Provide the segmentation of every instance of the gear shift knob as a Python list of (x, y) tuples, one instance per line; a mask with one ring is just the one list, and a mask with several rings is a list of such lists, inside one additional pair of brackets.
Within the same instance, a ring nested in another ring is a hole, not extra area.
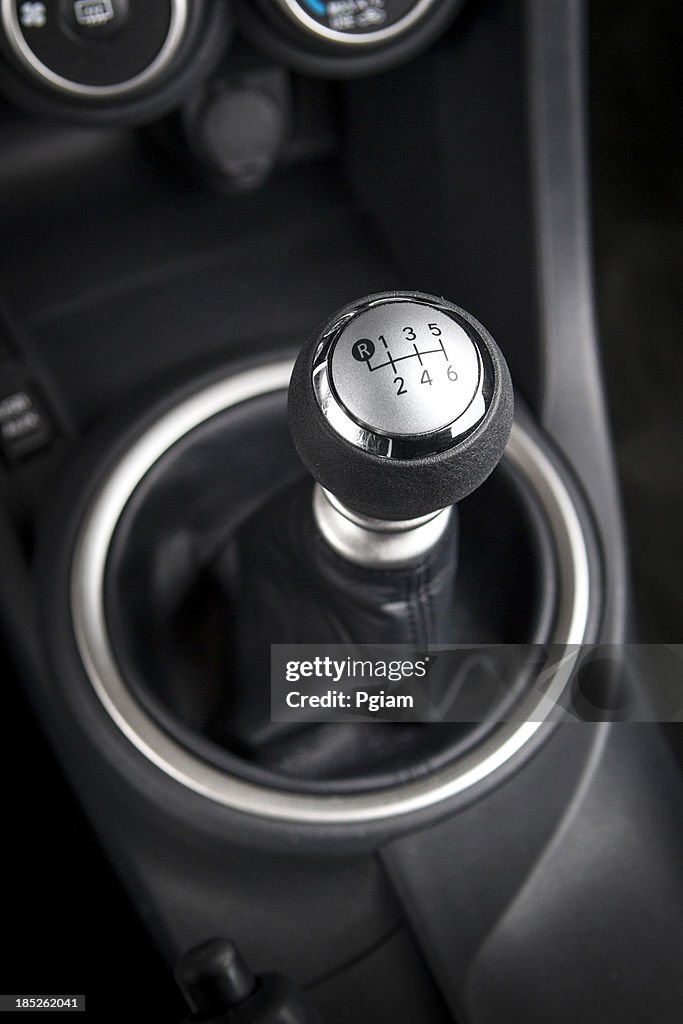
[(347, 509), (374, 520), (395, 521), (416, 520), (452, 505), (480, 486), (499, 462), (510, 434), (513, 414), (513, 394), (509, 371), (500, 350), (486, 330), (470, 314), (443, 299), (417, 292), (390, 292), (368, 296), (340, 310), (305, 345), (294, 367), (289, 394), (290, 428), (299, 456), (316, 480)]

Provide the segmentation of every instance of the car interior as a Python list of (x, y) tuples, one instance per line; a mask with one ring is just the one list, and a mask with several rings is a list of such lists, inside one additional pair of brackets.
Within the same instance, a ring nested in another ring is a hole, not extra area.
[(1, 1011), (87, 1011), (92, 1019), (251, 1024), (678, 1024), (683, 1016), (683, 678), (682, 665), (683, 441), (680, 256), (683, 167), (679, 111), (680, 5), (571, 0), (0, 0), (0, 673), (4, 690)]

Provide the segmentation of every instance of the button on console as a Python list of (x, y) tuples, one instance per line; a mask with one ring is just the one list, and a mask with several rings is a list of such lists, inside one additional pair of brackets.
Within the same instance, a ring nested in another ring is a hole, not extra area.
[(120, 31), (126, 22), (129, 12), (129, 0), (62, 0), (59, 10), (59, 14), (68, 30), (84, 40), (98, 40), (112, 37)]
[(13, 462), (21, 460), (47, 446), (54, 439), (54, 431), (35, 389), (29, 381), (14, 381), (0, 386), (0, 450), (8, 460)]

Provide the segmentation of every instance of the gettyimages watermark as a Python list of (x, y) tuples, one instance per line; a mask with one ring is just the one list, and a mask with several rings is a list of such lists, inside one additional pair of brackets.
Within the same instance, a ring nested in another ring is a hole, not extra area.
[(588, 645), (567, 647), (560, 645), (436, 645), (418, 649), (409, 645), (298, 645), (271, 645), (271, 719), (280, 722), (391, 722), (422, 723), (453, 722), (468, 723), (546, 721), (683, 722), (683, 645)]

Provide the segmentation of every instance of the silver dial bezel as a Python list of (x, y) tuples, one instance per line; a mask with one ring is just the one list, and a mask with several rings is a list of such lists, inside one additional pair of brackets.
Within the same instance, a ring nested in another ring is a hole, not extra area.
[[(439, 454), (456, 446), (468, 437), (484, 419), (490, 405), (485, 394), (494, 390), (493, 367), (482, 339), (471, 324), (456, 317), (451, 307), (433, 300), (428, 301), (418, 296), (405, 297), (398, 295), (373, 298), (347, 310), (327, 327), (321, 338), (313, 358), (311, 374), (314, 393), (321, 412), (334, 431), (359, 449), (382, 458), (408, 460)], [(476, 351), (479, 369), (477, 388), (467, 407), (441, 429), (413, 435), (399, 435), (381, 431), (362, 422), (345, 406), (334, 387), (330, 367), (332, 354), (341, 335), (354, 319), (376, 306), (408, 302), (437, 310), (448, 317), (468, 334)]]
[(363, 47), (380, 45), (393, 39), (409, 29), (425, 15), (431, 8), (436, 6), (438, 0), (419, 0), (404, 17), (388, 27), (365, 33), (353, 33), (327, 28), (305, 12), (297, 0), (274, 0), (275, 4), (293, 21), (321, 39), (330, 42), (351, 46)]
[(48, 85), (64, 94), (83, 99), (113, 99), (127, 94), (143, 87), (160, 75), (173, 60), (184, 34), (189, 15), (189, 0), (171, 0), (171, 16), (167, 37), (157, 55), (145, 69), (124, 82), (101, 86), (88, 85), (71, 80), (55, 72), (40, 60), (25, 39), (18, 20), (15, 0), (0, 0), (0, 16), (9, 44), (25, 69)]

